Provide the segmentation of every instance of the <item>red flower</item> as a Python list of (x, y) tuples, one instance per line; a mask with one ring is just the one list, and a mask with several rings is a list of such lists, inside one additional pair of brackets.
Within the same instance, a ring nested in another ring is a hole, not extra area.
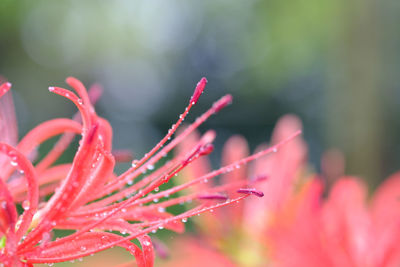
[[(169, 261), (160, 262), (160, 266), (188, 267), (201, 266), (267, 266), (267, 242), (266, 235), (268, 228), (274, 219), (275, 215), (290, 198), (306, 165), (306, 146), (302, 138), (297, 138), (278, 150), (272, 155), (245, 166), (237, 166), (230, 172), (222, 175), (221, 179), (226, 190), (232, 190), (232, 187), (249, 185), (250, 189), (255, 186), (263, 191), (265, 195), (262, 199), (250, 198), (238, 205), (229, 207), (221, 211), (216, 211), (212, 214), (207, 214), (198, 218), (200, 233), (196, 238), (181, 237), (173, 242)], [(224, 144), (222, 155), (222, 164), (229, 164), (237, 161), (249, 155), (249, 149), (246, 139), (240, 136), (233, 136)], [(279, 120), (273, 132), (271, 143), (276, 144), (286, 139), (302, 127), (299, 119), (292, 115), (286, 115)], [(182, 176), (186, 181), (210, 171), (210, 163), (208, 157), (203, 157), (184, 170)], [(199, 194), (199, 198), (206, 200), (224, 199), (225, 195), (216, 194), (214, 180), (197, 186), (209, 194)], [(198, 134), (191, 134), (178, 148), (183, 153), (189, 150), (200, 138)], [(267, 146), (263, 144), (255, 151), (262, 151)], [(242, 193), (249, 189), (242, 188)]]
[[(206, 78), (202, 79), (198, 84), (188, 106), (162, 140), (141, 159), (132, 162), (132, 167), (119, 176), (113, 173), (116, 159), (111, 152), (112, 130), (108, 122), (96, 114), (85, 88), (81, 82), (73, 78), (68, 78), (67, 82), (77, 93), (57, 87), (49, 87), (50, 91), (65, 97), (76, 105), (81, 115), (73, 119), (55, 119), (42, 123), (32, 130), (18, 143), (10, 139), (15, 122), (11, 118), (13, 113), (5, 109), (13, 105), (2, 106), (1, 121), (0, 151), (7, 157), (0, 158), (2, 166), (0, 184), (0, 230), (1, 246), (0, 262), (7, 266), (30, 266), (34, 263), (53, 263), (77, 259), (116, 246), (121, 246), (134, 255), (139, 266), (152, 266), (154, 259), (153, 246), (148, 234), (164, 227), (179, 232), (184, 230), (183, 224), (189, 217), (240, 201), (252, 194), (262, 194), (256, 191), (246, 189), (233, 192), (222, 201), (218, 198), (211, 202), (198, 197), (201, 192), (177, 197), (176, 193), (222, 174), (232, 171), (234, 166), (240, 166), (271, 152), (295, 136), (298, 132), (273, 147), (264, 150), (251, 156), (240, 159), (224, 167), (168, 189), (159, 189), (183, 169), (199, 158), (212, 152), (214, 135), (208, 132), (185, 153), (178, 155), (155, 170), (154, 165), (207, 119), (230, 103), (232, 98), (230, 95), (224, 96), (184, 131), (168, 143), (175, 131), (185, 118), (192, 106), (196, 104), (206, 85)], [(71, 141), (74, 134), (82, 135), (78, 150), (71, 164), (54, 164)], [(59, 134), (63, 134), (52, 150), (43, 159), (32, 165), (35, 149), (43, 142)], [(181, 214), (175, 215), (165, 212), (166, 208), (188, 200), (195, 200), (199, 203), (193, 208)], [(54, 238), (54, 229), (65, 229), (76, 230), (73, 233), (59, 238)], [(5, 83), (0, 86), (0, 95), (6, 94), (12, 84)], [(213, 193), (218, 194), (225, 192), (225, 186), (214, 188)], [(140, 242), (141, 248), (131, 241), (135, 239)], [(18, 204), (22, 204), (23, 212), (18, 212)], [(45, 196), (52, 195), (46, 202)]]
[(366, 201), (367, 191), (363, 182), (354, 177), (343, 177), (335, 183), (327, 199), (322, 201), (322, 186), (320, 181), (316, 179), (310, 181), (302, 190), (295, 200), (286, 208), (270, 230), (272, 253), (276, 261), (275, 266), (328, 266), (336, 267), (359, 266), (380, 267), (399, 266), (400, 260), (400, 211), (399, 207), (400, 185), (400, 173), (396, 173), (384, 182), (373, 196), (370, 202)]

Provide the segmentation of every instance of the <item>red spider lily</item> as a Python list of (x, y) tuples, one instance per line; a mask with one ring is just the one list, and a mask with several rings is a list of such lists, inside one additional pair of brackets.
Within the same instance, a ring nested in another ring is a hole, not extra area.
[(363, 182), (353, 177), (343, 177), (334, 184), (329, 196), (326, 200), (322, 200), (322, 183), (316, 179), (310, 181), (303, 189), (294, 201), (285, 209), (270, 231), (272, 253), (277, 263), (273, 266), (342, 266), (361, 266), (378, 267), (400, 266), (400, 204), (399, 200), (400, 192), (400, 173), (397, 173), (384, 182), (373, 196), (369, 203), (366, 202), (367, 191)]
[[(246, 189), (236, 192), (233, 185), (223, 185), (212, 189), (213, 194), (229, 194), (223, 202), (214, 200), (197, 198), (199, 194), (210, 194), (199, 190), (192, 194), (177, 197), (177, 193), (234, 170), (234, 166), (242, 166), (278, 149), (299, 133), (294, 133), (286, 139), (270, 148), (265, 149), (253, 155), (239, 159), (219, 169), (205, 173), (201, 176), (162, 191), (159, 187), (169, 182), (174, 176), (200, 158), (212, 152), (214, 134), (207, 131), (187, 152), (179, 154), (155, 170), (154, 165), (212, 115), (219, 111), (231, 102), (232, 97), (228, 95), (223, 97), (184, 131), (169, 142), (172, 136), (200, 97), (206, 84), (205, 77), (198, 83), (187, 107), (163, 139), (140, 160), (134, 160), (131, 167), (119, 176), (113, 173), (116, 159), (111, 152), (112, 130), (108, 122), (96, 114), (91, 102), (91, 98), (82, 83), (74, 78), (65, 80), (77, 93), (58, 87), (50, 87), (49, 90), (66, 98), (73, 102), (81, 114), (73, 119), (55, 119), (42, 123), (32, 130), (18, 143), (9, 140), (8, 124), (15, 125), (7, 111), (1, 116), (2, 132), (0, 150), (7, 158), (2, 158), (2, 167), (0, 183), (0, 226), (1, 248), (0, 261), (6, 266), (31, 266), (35, 263), (54, 263), (78, 259), (115, 246), (123, 247), (134, 256), (139, 266), (153, 266), (154, 258), (152, 241), (148, 234), (164, 228), (179, 232), (184, 230), (184, 222), (190, 217), (241, 201), (252, 194), (261, 195), (259, 191)], [(82, 136), (78, 150), (71, 164), (55, 164), (56, 161), (69, 144), (76, 133)], [(31, 162), (36, 148), (46, 140), (60, 134), (62, 135), (54, 147), (45, 157), (35, 164)], [(187, 200), (197, 200), (195, 207), (176, 216), (164, 210)], [(54, 229), (65, 229), (76, 230), (71, 234), (58, 238), (54, 237)], [(0, 86), (0, 95), (6, 94), (12, 84), (5, 83)], [(17, 204), (21, 204), (24, 212), (18, 213)], [(131, 241), (135, 239), (139, 241), (140, 247)], [(47, 202), (44, 197), (51, 194)]]
[[(201, 234), (196, 238), (181, 238), (175, 241), (171, 250), (170, 260), (162, 266), (184, 266), (188, 267), (203, 266), (262, 266), (266, 261), (267, 251), (265, 234), (275, 214), (291, 196), (298, 177), (305, 165), (306, 148), (305, 144), (301, 138), (296, 138), (269, 157), (244, 166), (235, 166), (233, 171), (222, 175), (221, 179), (228, 193), (238, 187), (243, 187), (239, 192), (251, 192), (256, 195), (261, 192), (251, 190), (254, 186), (261, 188), (265, 195), (259, 202), (248, 199), (234, 207), (229, 207), (220, 212), (216, 210), (213, 215), (207, 214), (198, 218)], [(229, 164), (249, 155), (249, 150), (246, 140), (239, 136), (234, 136), (227, 141), (223, 148), (222, 159), (223, 164)], [(276, 144), (289, 137), (292, 133), (301, 128), (301, 123), (295, 116), (287, 115), (280, 119), (274, 131), (271, 143)], [(203, 157), (184, 170), (181, 177), (188, 180), (210, 171), (210, 163), (207, 157)], [(215, 189), (212, 180), (211, 182), (198, 185), (204, 193), (198, 194), (198, 198), (207, 201), (223, 201), (228, 196), (219, 194)], [(179, 147), (182, 152), (188, 151), (192, 145), (199, 141), (199, 134), (193, 134), (185, 141)], [(257, 150), (262, 151), (266, 145), (262, 145)], [(247, 184), (248, 188), (243, 188)], [(187, 256), (182, 257), (183, 253)]]

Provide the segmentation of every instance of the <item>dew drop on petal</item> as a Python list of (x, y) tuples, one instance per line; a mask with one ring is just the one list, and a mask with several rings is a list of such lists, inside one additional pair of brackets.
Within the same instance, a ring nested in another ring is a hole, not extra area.
[(28, 200), (24, 200), (22, 203), (22, 206), (24, 210), (29, 210), (30, 206), (30, 202)]
[(158, 207), (158, 211), (161, 212), (165, 212), (165, 208), (163, 207)]

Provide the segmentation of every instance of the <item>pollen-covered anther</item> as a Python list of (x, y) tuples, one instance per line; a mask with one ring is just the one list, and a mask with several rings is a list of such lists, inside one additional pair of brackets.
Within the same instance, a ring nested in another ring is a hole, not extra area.
[(197, 198), (201, 200), (222, 200), (224, 201), (228, 199), (228, 197), (226, 195), (222, 194), (201, 194), (203, 195), (198, 195)]
[(254, 195), (258, 197), (263, 197), (264, 195), (265, 194), (261, 191), (254, 189), (244, 188), (240, 188), (242, 189), (237, 190), (237, 193), (252, 195)]
[(203, 92), (207, 83), (207, 80), (204, 76), (197, 84), (193, 95), (190, 100), (190, 101), (192, 105), (196, 104), (200, 96)]

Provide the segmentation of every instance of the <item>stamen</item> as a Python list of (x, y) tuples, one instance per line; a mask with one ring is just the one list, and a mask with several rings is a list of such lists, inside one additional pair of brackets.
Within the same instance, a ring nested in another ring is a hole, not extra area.
[[(168, 131), (168, 132), (161, 141), (146, 154), (145, 155), (135, 166), (127, 170), (121, 177), (124, 177), (129, 174), (136, 170), (140, 167), (156, 153), (171, 137), (184, 120), (187, 115), (188, 115), (189, 111), (199, 98), (201, 94), (204, 90), (207, 80), (204, 78), (202, 78), (195, 88), (195, 91), (188, 106), (186, 108), (183, 114), (180, 115), (178, 121), (174, 124), (172, 126)], [(148, 163), (151, 164), (153, 163)]]
[(232, 95), (228, 94), (221, 98), (220, 100), (213, 104), (213, 111), (216, 113), (220, 111), (222, 109), (228, 105), (232, 103), (233, 98)]
[(214, 148), (214, 145), (209, 143), (205, 145), (200, 148), (199, 152), (199, 156), (203, 156), (208, 155), (213, 152)]
[(190, 100), (190, 101), (192, 105), (196, 104), (201, 94), (202, 94), (207, 83), (207, 80), (204, 76), (197, 84), (195, 91)]
[(263, 197), (264, 195), (265, 194), (261, 191), (254, 189), (243, 188), (236, 191), (239, 193), (250, 195), (254, 195), (258, 197)]
[(198, 195), (198, 199), (205, 200), (222, 200), (224, 201), (228, 199), (229, 198), (225, 195), (221, 194), (210, 194), (206, 195)]

